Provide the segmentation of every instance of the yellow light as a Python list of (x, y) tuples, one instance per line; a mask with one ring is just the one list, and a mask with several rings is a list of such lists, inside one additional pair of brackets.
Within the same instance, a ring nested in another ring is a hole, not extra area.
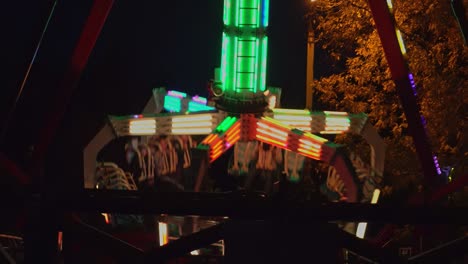
[(275, 139), (281, 140), (285, 142), (286, 142), (287, 138), (287, 136), (284, 136), (273, 133), (270, 132), (260, 128), (257, 128), (257, 132), (262, 134), (267, 135), (270, 137), (277, 138)]
[(297, 151), (301, 153), (305, 154), (310, 157), (318, 159), (320, 159), (320, 153), (309, 151), (305, 149), (301, 148), (298, 148)]
[(309, 115), (287, 115), (277, 114), (279, 115), (274, 115), (274, 117), (276, 120), (285, 121), (312, 121), (312, 117)]
[(257, 138), (264, 141), (268, 143), (272, 143), (280, 147), (286, 148), (286, 144), (282, 142), (277, 141), (266, 136), (264, 136), (257, 134), (256, 137)]
[(199, 122), (187, 123), (189, 122), (183, 123), (174, 123), (172, 124), (172, 128), (181, 128), (198, 127), (209, 127), (211, 130), (212, 124), (211, 122), (201, 121), (203, 122)]
[(299, 142), (300, 142), (305, 145), (312, 146), (310, 147), (319, 148), (323, 146), (320, 144), (318, 144), (314, 142), (301, 138), (300, 140), (299, 138)]
[(322, 143), (327, 142), (328, 140), (307, 132), (306, 131), (303, 135), (304, 137), (309, 138)]
[(347, 131), (348, 130), (328, 130), (324, 131), (320, 131), (320, 134), (341, 134)]
[(277, 134), (281, 136), (287, 137), (288, 135), (288, 133), (284, 131), (274, 128), (269, 125), (261, 123), (258, 123), (258, 127), (262, 128), (266, 130), (269, 130), (269, 133), (273, 133)]
[(199, 134), (207, 134), (211, 133), (212, 129), (210, 128), (178, 128), (174, 129), (174, 127), (171, 131), (172, 134), (176, 135), (180, 135)]
[(200, 255), (199, 250), (193, 250), (195, 251), (191, 251), (190, 254), (193, 255), (199, 255), (199, 253)]
[(162, 246), (168, 243), (168, 229), (167, 224), (162, 222), (158, 222), (159, 236), (159, 242), (160, 246)]
[(262, 117), (258, 124), (262, 123), (266, 123), (266, 125), (270, 125), (273, 124), (279, 127), (289, 131), (290, 129), (290, 127), (274, 119), (267, 117)]
[(386, 0), (388, 8), (390, 9), (391, 12), (393, 8), (393, 4), (391, 0)]
[(335, 111), (325, 111), (323, 112), (327, 115), (337, 115), (344, 116), (348, 116), (348, 113), (347, 112)]
[(212, 115), (210, 114), (202, 114), (200, 115), (196, 115), (180, 116), (176, 116), (172, 117), (172, 121), (173, 125), (175, 123), (189, 122), (190, 123), (196, 121), (211, 121), (212, 119)]
[(376, 204), (378, 201), (380, 194), (380, 189), (374, 189), (373, 195), (371, 200), (371, 204)]
[(305, 109), (291, 109), (277, 108), (273, 110), (274, 113), (289, 114), (305, 114), (309, 115), (310, 113), (310, 111)]
[(398, 41), (400, 48), (401, 51), (403, 55), (406, 55), (406, 49), (403, 39), (402, 35), (399, 29), (396, 29), (396, 33)]

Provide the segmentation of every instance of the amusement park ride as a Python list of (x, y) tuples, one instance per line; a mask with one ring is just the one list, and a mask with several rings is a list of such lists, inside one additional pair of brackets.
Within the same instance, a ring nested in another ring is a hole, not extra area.
[[(324, 138), (324, 134), (352, 133), (361, 135), (371, 147), (371, 176), (376, 179), (377, 187), (383, 174), (386, 147), (364, 113), (355, 114), (333, 111), (313, 112), (307, 109), (290, 109), (278, 108), (280, 94), (278, 89), (268, 89), (266, 82), (268, 36), (267, 36), (269, 0), (225, 0), (223, 17), (224, 27), (222, 38), (221, 63), (211, 87), (213, 97), (190, 96), (180, 91), (168, 91), (162, 88), (153, 90), (153, 98), (141, 114), (125, 116), (109, 116), (109, 122), (84, 149), (84, 187), (89, 190), (97, 187), (96, 165), (112, 167), (113, 172), (122, 174), (113, 165), (96, 163), (98, 152), (111, 141), (118, 137), (131, 136), (150, 141), (153, 136), (194, 135), (207, 135), (196, 148), (206, 151), (208, 161), (212, 163), (230, 148), (256, 141), (271, 145), (284, 151), (327, 163), (336, 168), (345, 186), (347, 202), (356, 203), (365, 200), (360, 196), (355, 170), (343, 147)], [(437, 190), (437, 179), (440, 169), (428, 143), (424, 119), (420, 114), (416, 100), (415, 83), (405, 60), (406, 50), (401, 33), (393, 21), (393, 6), (391, 0), (368, 0), (375, 23), (409, 126), (422, 167), (429, 197), (439, 197), (448, 190)], [(96, 0), (72, 58), (70, 74), (64, 85), (68, 90), (77, 81), (110, 10), (113, 4), (112, 0)], [(74, 200), (65, 206), (80, 208), (97, 208), (93, 212), (109, 209), (117, 211), (133, 206), (139, 194), (112, 194), (93, 190), (82, 200)], [(172, 251), (187, 253), (197, 248), (193, 245), (205, 246), (220, 240), (217, 227), (202, 234), (194, 234), (176, 243), (170, 243), (155, 251), (161, 253)], [(187, 208), (181, 201), (207, 208), (201, 201), (209, 202), (210, 206), (219, 208), (220, 204), (210, 200), (210, 197), (220, 198), (223, 194), (208, 196), (176, 193), (169, 202)], [(61, 116), (53, 116), (41, 135), (41, 139), (33, 157), (39, 162), (52, 138), (52, 132), (57, 126)], [(134, 253), (142, 254), (142, 252), (118, 243), (111, 243)], [(134, 190), (136, 184), (127, 179), (125, 190)], [(242, 211), (241, 205), (248, 204), (237, 201), (232, 210)], [(376, 203), (376, 198), (368, 197), (367, 202)], [(189, 211), (196, 215), (197, 208), (192, 206)], [(46, 247), (36, 240), (35, 245)], [(206, 210), (199, 215), (209, 215)], [(430, 191), (439, 191), (431, 196)], [(183, 140), (180, 144), (191, 144)], [(156, 194), (146, 194), (146, 198)], [(204, 235), (214, 237), (209, 240)], [(213, 216), (217, 212), (209, 211)], [(123, 204), (116, 204), (118, 199)]]
[[(213, 97), (208, 99), (198, 96), (190, 97), (185, 93), (171, 90), (166, 92), (164, 88), (155, 89), (153, 107), (146, 108), (147, 113), (127, 116), (109, 116), (113, 134), (108, 133), (105, 137), (98, 135), (96, 140), (84, 151), (85, 165), (86, 187), (94, 187), (93, 175), (97, 151), (114, 137), (129, 136), (139, 136), (208, 135), (197, 147), (208, 152), (209, 162), (213, 162), (235, 144), (244, 144), (251, 141), (259, 141), (309, 158), (327, 163), (335, 168), (343, 181), (348, 202), (359, 202), (358, 190), (354, 168), (340, 145), (334, 143), (315, 134), (339, 134), (347, 132), (361, 135), (371, 147), (371, 172), (378, 186), (383, 173), (385, 154), (385, 145), (371, 124), (364, 113), (356, 114), (332, 111), (315, 112), (305, 109), (288, 109), (276, 108), (280, 100), (279, 89), (268, 89), (266, 83), (268, 38), (267, 34), (269, 5), (269, 0), (225, 0), (223, 20), (224, 30), (222, 37), (221, 64), (220, 71), (215, 71), (215, 79), (211, 86)], [(163, 109), (170, 113), (156, 113)], [(209, 99), (214, 107), (207, 105)], [(107, 126), (103, 131), (111, 130)], [(367, 197), (368, 202), (372, 197)]]

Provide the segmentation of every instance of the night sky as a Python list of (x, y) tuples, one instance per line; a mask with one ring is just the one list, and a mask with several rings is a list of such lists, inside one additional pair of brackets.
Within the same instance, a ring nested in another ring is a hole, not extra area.
[[(206, 95), (207, 81), (213, 77), (213, 69), (219, 66), (222, 29), (222, 0), (134, 1), (122, 1), (116, 0), (69, 105), (63, 122), (48, 156), (49, 164), (58, 172), (80, 173), (82, 150), (106, 120), (106, 114), (121, 115), (139, 113), (151, 95), (152, 88), (163, 86), (193, 94)], [(36, 141), (37, 132), (50, 105), (63, 74), (92, 2), (88, 0), (75, 1), (59, 1), (43, 41), (23, 94), (19, 101), (2, 148), (15, 160), (21, 161), (27, 148)], [(306, 1), (300, 0), (289, 1), (271, 0), (269, 37), (267, 85), (283, 88), (283, 106), (295, 108), (304, 106), (306, 54), (306, 34), (304, 16)], [(50, 10), (52, 1), (11, 1), (1, 10), (2, 24), (1, 63), (3, 75), (0, 79), (1, 91), (0, 104), (2, 113), (7, 113), (11, 107)]]

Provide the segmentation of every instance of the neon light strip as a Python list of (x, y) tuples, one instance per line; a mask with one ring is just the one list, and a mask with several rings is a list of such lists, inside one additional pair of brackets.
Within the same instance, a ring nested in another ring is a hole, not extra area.
[(320, 155), (316, 153), (312, 152), (309, 151), (301, 148), (298, 148), (297, 151), (304, 154), (309, 157), (319, 160), (320, 160)]
[(166, 93), (170, 96), (180, 98), (184, 98), (188, 95), (186, 93), (180, 92), (174, 90), (170, 90)]
[(344, 116), (348, 116), (348, 113), (346, 112), (330, 111), (322, 111), (327, 115), (337, 115)]
[[(234, 40), (234, 57), (233, 55), (234, 61), (234, 66), (232, 70), (234, 76), (233, 77), (233, 82), (231, 91), (237, 91), (237, 72), (238, 54), (238, 45), (239, 45), (238, 41), (238, 37), (235, 37)], [(237, 18), (237, 14), (236, 15), (236, 26), (238, 26)], [(237, 8), (236, 7), (236, 12), (237, 12)]]
[(263, 22), (262, 20), (263, 27), (267, 27), (269, 22), (269, 0), (264, 0), (263, 5)]
[(262, 48), (261, 56), (262, 62), (261, 60), (260, 83), (260, 88), (259, 86), (260, 91), (265, 91), (266, 87), (266, 79), (267, 57), (267, 53), (268, 45), (267, 47), (268, 37), (265, 36), (262, 41), (262, 43), (261, 50)]
[(185, 122), (183, 123), (174, 123), (172, 124), (172, 128), (191, 128), (195, 127), (204, 128), (210, 128), (211, 130), (212, 124), (211, 122), (201, 122), (191, 123)]
[(214, 134), (210, 134), (206, 139), (202, 141), (202, 144), (208, 145), (218, 136)]
[(289, 131), (291, 128), (289, 126), (285, 125), (282, 123), (274, 119), (267, 117), (262, 117), (261, 121), (263, 120), (264, 122), (274, 124)]
[[(237, 141), (240, 137), (240, 131), (239, 129), (238, 133), (236, 133), (227, 137), (225, 141), (232, 143), (233, 142)], [(234, 138), (238, 138), (236, 139), (234, 141)]]
[(306, 115), (310, 115), (310, 111), (305, 109), (290, 109), (280, 108), (276, 108), (272, 111), (276, 114), (297, 114)]
[(322, 143), (329, 141), (326, 139), (315, 135), (307, 132), (306, 131), (303, 135), (304, 137), (309, 138)]
[(263, 129), (270, 130), (271, 133), (275, 133), (281, 136), (287, 137), (288, 135), (288, 133), (282, 130), (280, 130), (271, 126), (261, 123), (257, 123), (258, 127), (265, 128)]
[(400, 48), (401, 51), (403, 55), (406, 55), (406, 49), (402, 35), (399, 29), (396, 29), (396, 33), (398, 41)]
[(275, 134), (263, 129), (259, 128), (257, 128), (257, 132), (262, 133), (262, 134), (267, 135), (271, 137), (275, 138), (279, 140), (281, 140), (285, 142), (287, 141), (287, 136), (283, 136)]
[(276, 114), (275, 112), (274, 117), (276, 120), (287, 121), (312, 121), (312, 117), (311, 116), (306, 114), (304, 115), (296, 115), (280, 114)]
[(198, 103), (205, 104), (207, 103), (207, 99), (203, 97), (201, 97), (197, 95), (191, 98), (192, 100), (193, 101)]
[[(226, 83), (227, 59), (227, 49), (229, 38), (230, 37), (227, 37), (225, 33), (223, 33), (222, 42), (222, 48), (221, 67), (221, 75), (222, 89), (225, 90)], [(229, 1), (231, 0), (226, 0)]]
[(168, 231), (167, 224), (162, 222), (160, 222), (158, 223), (159, 235), (159, 242), (160, 246), (162, 246), (168, 243)]
[(208, 128), (181, 128), (183, 129), (178, 128), (176, 129), (172, 129), (171, 133), (174, 134), (180, 135), (199, 134), (207, 134), (211, 133), (212, 129)]
[[(255, 41), (255, 54), (256, 56), (254, 66), (254, 71), (255, 71), (253, 80), (253, 84), (254, 92), (255, 92), (258, 90), (260, 90), (260, 87), (257, 87), (258, 83), (258, 76), (259, 68), (258, 70), (259, 58), (258, 54), (259, 50), (259, 40), (258, 37)], [(258, 25), (258, 15), (257, 17), (257, 27)]]
[(196, 115), (178, 116), (176, 116), (172, 117), (172, 123), (193, 122), (194, 121), (211, 121), (212, 119), (212, 115), (210, 114), (198, 114)]
[(393, 11), (393, 4), (391, 0), (386, 0), (387, 4), (388, 7), (391, 12)]
[(299, 142), (305, 145), (313, 147), (318, 149), (322, 147), (321, 146), (323, 145), (319, 144), (303, 139), (299, 139)]
[(275, 145), (282, 148), (288, 149), (286, 144), (275, 140), (268, 137), (257, 134), (256, 137), (257, 138), (261, 140), (271, 144), (274, 145)]

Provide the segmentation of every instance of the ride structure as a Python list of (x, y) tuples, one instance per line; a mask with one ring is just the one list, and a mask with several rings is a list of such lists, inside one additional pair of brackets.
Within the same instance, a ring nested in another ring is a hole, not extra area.
[[(267, 53), (268, 41), (267, 30), (268, 24), (269, 0), (226, 0), (224, 4), (221, 64), (219, 76), (215, 76), (212, 88), (214, 107), (208, 105), (208, 99), (197, 96), (190, 97), (186, 93), (161, 89), (154, 89), (154, 102), (149, 114), (109, 117), (112, 129), (104, 128), (97, 136), (106, 135), (107, 140), (99, 140), (100, 144), (90, 144), (90, 148), (85, 149), (85, 174), (94, 172), (92, 157), (96, 157), (98, 149), (115, 136), (188, 135), (208, 135), (197, 147), (208, 152), (209, 161), (213, 162), (230, 148), (239, 142), (259, 141), (309, 158), (327, 163), (336, 168), (344, 184), (348, 202), (358, 202), (359, 198), (355, 172), (341, 145), (336, 144), (316, 134), (339, 134), (348, 132), (361, 135), (371, 147), (371, 173), (381, 179), (383, 173), (385, 153), (385, 146), (375, 129), (369, 122), (365, 113), (355, 114), (332, 111), (312, 112), (305, 109), (292, 109), (276, 108), (279, 99), (276, 91), (267, 89), (266, 82)], [(164, 108), (168, 113), (159, 113), (161, 99), (164, 103)], [(87, 188), (95, 185), (90, 178), (91, 183), (86, 184)]]

